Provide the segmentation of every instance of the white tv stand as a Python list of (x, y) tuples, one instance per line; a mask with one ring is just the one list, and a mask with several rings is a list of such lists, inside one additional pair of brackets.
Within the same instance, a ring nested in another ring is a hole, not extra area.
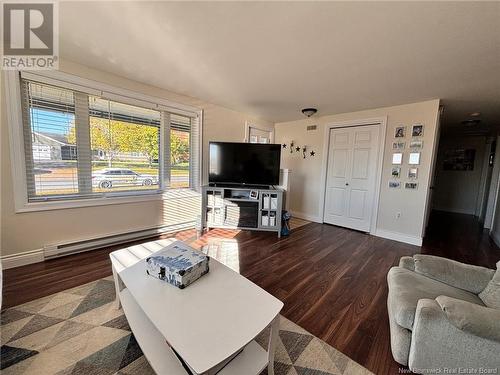
[(277, 232), (279, 238), (281, 235), (281, 215), (283, 204), (283, 190), (275, 188), (268, 188), (234, 185), (236, 186), (222, 185), (206, 185), (202, 187), (202, 229), (218, 228), (233, 229), (253, 230)]

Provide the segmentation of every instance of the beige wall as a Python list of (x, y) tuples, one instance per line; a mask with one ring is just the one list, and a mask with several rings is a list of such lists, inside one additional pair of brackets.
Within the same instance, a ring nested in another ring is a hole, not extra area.
[[(7, 117), (5, 109), (5, 88), (2, 81), (1, 94), (1, 122), (0, 126), (1, 168), (1, 254), (4, 256), (42, 248), (44, 245), (114, 233), (126, 232), (169, 223), (172, 218), (172, 202), (153, 201), (137, 203), (26, 213), (15, 213), (11, 172)], [(245, 122), (248, 121), (261, 127), (273, 129), (273, 123), (196, 99), (172, 93), (168, 91), (88, 68), (71, 62), (61, 61), (60, 68), (64, 72), (149, 95), (199, 107), (204, 110), (203, 127), (203, 160), (204, 182), (206, 179), (208, 166), (207, 161), (208, 141), (213, 140), (243, 141), (245, 136)]]
[[(286, 150), (282, 155), (282, 167), (291, 169), (291, 178), (290, 209), (298, 216), (321, 221), (322, 205), (321, 193), (324, 182), (322, 178), (328, 141), (325, 135), (325, 127), (331, 123), (382, 117), (387, 116), (387, 125), (377, 224), (377, 230), (388, 232), (396, 237), (406, 237), (417, 240), (421, 238), (424, 224), (426, 203), (434, 142), (435, 142), (439, 105), (439, 99), (417, 103), (315, 118), (275, 124), (276, 142), (288, 143), (292, 140), (299, 145), (307, 145), (308, 149), (316, 151), (316, 156), (304, 159), (298, 154), (291, 154)], [(408, 169), (408, 144), (411, 139), (409, 135), (410, 126), (415, 123), (424, 123), (424, 147), (421, 154), (421, 163), (419, 167), (419, 188), (415, 191), (402, 188), (398, 190), (388, 188), (391, 170), (392, 143), (396, 126), (403, 124), (407, 126), (406, 146), (402, 168), (402, 182), (406, 181)], [(318, 125), (317, 130), (307, 132), (306, 127), (314, 124)], [(396, 217), (397, 212), (401, 212), (401, 218)]]
[[(481, 181), (485, 155), (487, 138), (484, 136), (462, 136), (458, 137), (442, 137), (440, 142), (437, 161), (435, 186), (433, 200), (433, 208), (444, 211), (466, 214), (475, 215), (477, 209), (479, 194), (481, 190), (481, 183), (485, 184), (485, 181)], [(446, 151), (458, 148), (472, 149), (476, 150), (474, 165), (474, 169), (470, 171), (451, 171), (443, 169), (443, 165)]]

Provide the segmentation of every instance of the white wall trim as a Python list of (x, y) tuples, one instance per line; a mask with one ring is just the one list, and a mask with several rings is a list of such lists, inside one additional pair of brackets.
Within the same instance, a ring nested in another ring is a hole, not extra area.
[(290, 212), (293, 218), (294, 217), (305, 220), (318, 223), (323, 223), (322, 217), (315, 215), (313, 215), (297, 211), (290, 211)]
[(413, 245), (420, 246), (422, 245), (422, 241), (423, 241), (422, 237), (413, 236), (401, 233), (395, 232), (379, 229), (377, 229), (373, 235), (384, 238)]
[(199, 193), (189, 188), (181, 188), (179, 189), (167, 189), (153, 193), (143, 193), (139, 194), (135, 193), (128, 195), (112, 195), (98, 198), (94, 198), (67, 200), (44, 202), (31, 202), (16, 210), (19, 213), (68, 209), (86, 207), (100, 206), (118, 204), (127, 204), (161, 200), (167, 201), (177, 199), (190, 198)]
[(128, 196), (127, 195), (95, 198), (81, 199), (40, 202), (32, 202), (24, 204), (16, 210), (16, 213), (20, 213), (42, 211), (46, 211), (77, 208), (88, 207), (101, 206), (117, 204), (126, 204), (143, 202), (160, 200), (163, 198), (163, 194), (159, 193), (152, 193), (146, 194), (135, 194)]
[(425, 234), (432, 209), (432, 198), (433, 192), (430, 188), (434, 189), (434, 186), (436, 174), (436, 167), (439, 148), (440, 139), (441, 131), (441, 117), (442, 111), (438, 102), (438, 109), (436, 113), (435, 126), (433, 137), (434, 144), (431, 153), (431, 159), (429, 169), (429, 174), (427, 180), (427, 190), (425, 199), (425, 203), (422, 221), (421, 224), (421, 237), (425, 237)]
[(14, 196), (14, 204), (16, 212), (25, 206), (28, 201), (28, 192), (26, 178), (26, 166), (24, 150), (24, 140), (22, 116), (20, 85), (19, 73), (15, 71), (4, 71), (6, 107), (8, 123), (9, 141), (9, 152), (11, 163), (11, 174), (13, 182)]
[(23, 252), (11, 255), (1, 256), (2, 269), (8, 269), (13, 268), (44, 261), (44, 254), (43, 249), (32, 250)]
[(324, 139), (326, 140), (323, 145), (320, 183), (319, 202), (319, 214), (320, 222), (323, 222), (324, 218), (324, 212), (328, 158), (330, 139), (330, 129), (336, 128), (375, 125), (379, 125), (379, 145), (377, 159), (377, 170), (375, 186), (374, 198), (370, 228), (370, 234), (375, 234), (377, 227), (378, 210), (379, 206), (383, 164), (383, 159), (385, 148), (387, 121), (387, 116), (382, 116), (382, 117), (353, 120), (329, 123), (325, 125), (324, 134)]

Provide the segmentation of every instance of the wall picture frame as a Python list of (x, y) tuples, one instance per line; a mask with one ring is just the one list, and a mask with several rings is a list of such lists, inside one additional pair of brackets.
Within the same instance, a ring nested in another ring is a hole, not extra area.
[(473, 171), (474, 169), (476, 150), (471, 148), (470, 149), (462, 148), (446, 149), (443, 164), (443, 170), (448, 171)]
[(399, 152), (397, 153), (393, 153), (392, 158), (392, 164), (395, 165), (401, 165), (403, 160), (403, 153), (399, 153)]
[(406, 182), (405, 185), (405, 189), (413, 190), (417, 190), (418, 188), (418, 183), (416, 182)]
[(393, 142), (392, 146), (393, 150), (403, 150), (405, 148), (405, 144), (407, 143), (403, 142)]
[(412, 152), (409, 154), (408, 163), (410, 165), (419, 165), (420, 163), (420, 152)]
[(409, 147), (410, 149), (421, 150), (423, 147), (423, 141), (421, 140), (412, 140), (411, 142), (410, 140)]
[(394, 189), (399, 189), (401, 186), (401, 182), (399, 181), (389, 181), (388, 186), (389, 188)]
[(418, 178), (418, 168), (416, 167), (410, 167), (408, 171), (408, 178), (414, 180)]
[(391, 172), (391, 173), (392, 178), (400, 178), (401, 176), (401, 167), (397, 166), (393, 166)]
[(399, 126), (395, 128), (394, 138), (404, 138), (405, 136), (406, 130), (405, 126)]
[(412, 137), (421, 137), (423, 136), (423, 132), (424, 128), (423, 124), (416, 124), (412, 125)]

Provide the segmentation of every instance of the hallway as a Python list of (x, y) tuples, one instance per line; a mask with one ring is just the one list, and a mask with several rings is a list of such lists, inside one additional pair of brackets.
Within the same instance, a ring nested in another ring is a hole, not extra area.
[(472, 215), (458, 214), (441, 211), (432, 211), (428, 229), (421, 250), (421, 254), (427, 254), (441, 256), (458, 261), (487, 267), (491, 268), (495, 268), (495, 263), (500, 260), (500, 250), (489, 236), (488, 230), (483, 228), (476, 217)]

